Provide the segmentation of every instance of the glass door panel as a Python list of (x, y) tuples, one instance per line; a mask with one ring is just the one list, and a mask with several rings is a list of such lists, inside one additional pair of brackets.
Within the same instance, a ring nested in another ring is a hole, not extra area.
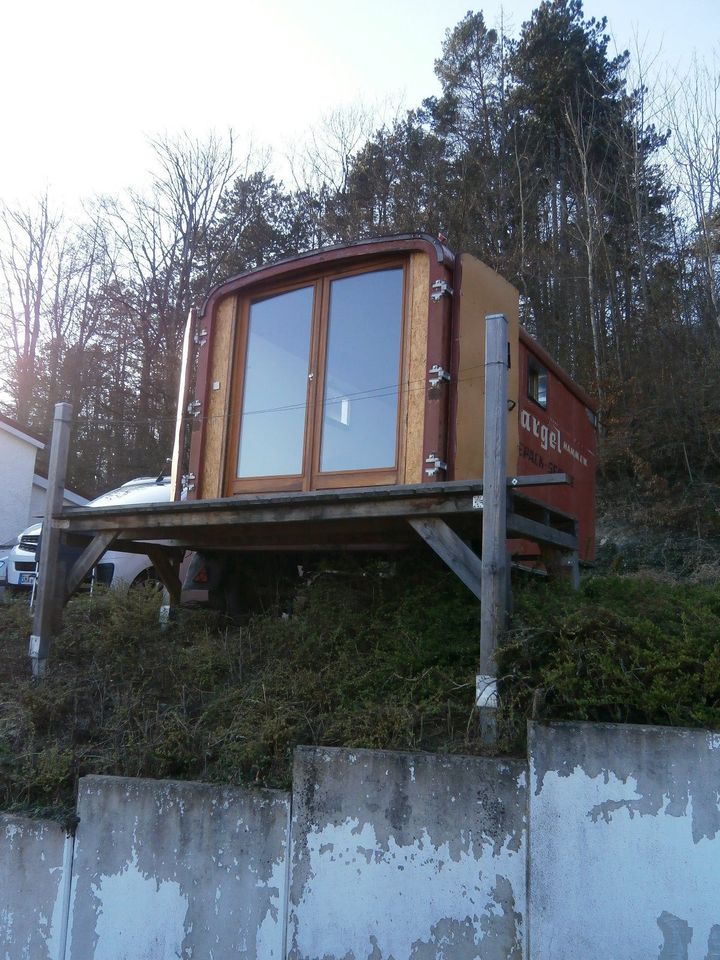
[(314, 287), (309, 286), (252, 303), (249, 310), (247, 342), (237, 470), (237, 478), (300, 475), (303, 468), (310, 346), (313, 307)]
[(397, 268), (356, 275), (332, 281), (330, 285), (320, 455), (320, 472), (354, 471), (394, 467), (396, 462), (397, 430), (403, 295), (403, 269)]

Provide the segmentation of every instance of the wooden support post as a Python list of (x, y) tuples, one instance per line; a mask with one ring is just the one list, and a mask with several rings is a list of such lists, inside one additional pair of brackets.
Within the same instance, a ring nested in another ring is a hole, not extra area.
[(181, 557), (170, 555), (161, 546), (147, 544), (147, 553), (163, 586), (159, 618), (162, 631), (167, 629), (173, 617), (173, 609), (179, 605), (181, 597), (182, 584), (179, 578), (179, 572), (181, 564)]
[(167, 552), (163, 547), (147, 544), (147, 554), (152, 563), (159, 578), (168, 594), (169, 603), (177, 605), (180, 601), (182, 586), (179, 577), (179, 560), (175, 557), (171, 559)]
[[(580, 568), (579, 553), (577, 549), (568, 554), (567, 562), (570, 573), (570, 578), (572, 589), (576, 591), (580, 590)], [(573, 530), (576, 540), (578, 539), (578, 522), (576, 519), (573, 524)]]
[(496, 724), (497, 696), (495, 652), (505, 626), (506, 596), (506, 504), (507, 490), (506, 447), (507, 441), (508, 321), (501, 313), (486, 316), (483, 487), (483, 505), (480, 659), (476, 696), (481, 722), (481, 737), (485, 743), (494, 744), (496, 740)]
[(36, 680), (44, 676), (52, 635), (58, 630), (64, 599), (65, 582), (64, 567), (60, 569), (59, 558), (61, 531), (52, 525), (52, 516), (61, 512), (63, 504), (72, 415), (72, 406), (67, 403), (57, 403), (55, 409), (48, 475), (47, 495), (37, 580), (37, 596), (29, 647), (33, 675)]

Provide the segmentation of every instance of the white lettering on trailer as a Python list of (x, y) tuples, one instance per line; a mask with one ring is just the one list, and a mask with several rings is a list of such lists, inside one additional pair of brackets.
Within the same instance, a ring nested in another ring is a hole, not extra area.
[(562, 438), (559, 428), (550, 428), (527, 410), (522, 408), (520, 415), (520, 424), (523, 429), (539, 440), (543, 451), (553, 450), (560, 452), (565, 452), (582, 465), (588, 467), (588, 458)]

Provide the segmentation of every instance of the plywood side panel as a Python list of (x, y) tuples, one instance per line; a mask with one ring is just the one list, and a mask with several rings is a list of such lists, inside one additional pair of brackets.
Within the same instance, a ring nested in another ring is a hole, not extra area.
[(407, 367), (407, 379), (403, 386), (407, 399), (407, 410), (404, 478), (400, 481), (409, 484), (422, 482), (423, 456), (423, 441), (427, 379), (427, 354), (429, 287), (429, 259), (426, 253), (414, 253), (410, 257), (408, 295), (409, 334), (408, 338), (410, 355)]
[(512, 476), (517, 472), (518, 448), (519, 332), (519, 295), (517, 290), (494, 271), (468, 253), (460, 257), (461, 276), (460, 297), (458, 312), (458, 355), (455, 469), (453, 479), (480, 479), (483, 475), (483, 440), (485, 336), (485, 315), (501, 312), (507, 317), (511, 359), (508, 381), (508, 400), (516, 404), (508, 416), (507, 447), (507, 473)]
[(212, 343), (207, 346), (212, 350), (209, 374), (209, 389), (205, 429), (206, 433), (200, 490), (200, 497), (204, 499), (222, 497), (223, 469), (229, 408), (229, 392), (232, 369), (233, 347), (237, 301), (236, 296), (230, 296), (221, 301), (217, 308), (214, 321)]

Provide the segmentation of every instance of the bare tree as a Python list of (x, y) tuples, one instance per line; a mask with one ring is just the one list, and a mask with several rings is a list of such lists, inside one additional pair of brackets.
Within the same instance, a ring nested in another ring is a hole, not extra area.
[(685, 213), (694, 235), (694, 249), (699, 272), (702, 278), (702, 299), (711, 324), (720, 332), (720, 60), (716, 57), (710, 65), (695, 58), (688, 74), (676, 85), (667, 85), (667, 119), (674, 132), (669, 144), (669, 153)]
[(606, 333), (597, 291), (598, 254), (603, 242), (606, 215), (604, 197), (608, 187), (604, 180), (607, 173), (601, 150), (599, 158), (594, 111), (588, 116), (578, 105), (574, 108), (565, 104), (565, 118), (575, 156), (573, 163), (569, 164), (576, 207), (574, 227), (581, 241), (585, 253), (587, 308), (593, 348), (593, 359), (598, 399), (602, 410), (604, 403), (604, 377)]
[(57, 269), (61, 226), (61, 217), (51, 213), (47, 195), (39, 200), (34, 209), (10, 208), (5, 206), (0, 209), (0, 269), (4, 283), (0, 305), (0, 326), (3, 333), (4, 387), (13, 397), (16, 415), (21, 422), (28, 422), (32, 409), (33, 395), (37, 378), (36, 362), (47, 308), (49, 275), (53, 268)]
[(291, 179), (295, 188), (295, 198), (306, 224), (307, 243), (311, 247), (317, 247), (329, 242), (356, 238), (363, 230), (358, 220), (348, 221), (348, 192), (350, 179), (356, 168), (358, 155), (373, 136), (382, 137), (397, 119), (400, 107), (388, 100), (383, 103), (372, 105), (359, 101), (349, 106), (337, 109), (324, 116), (318, 125), (310, 130), (305, 142), (293, 149), (288, 157)]
[(112, 250), (115, 264), (115, 288), (134, 330), (138, 369), (135, 443), (138, 450), (154, 449), (169, 450), (176, 397), (180, 347), (187, 312), (195, 296), (202, 296), (212, 285), (214, 277), (210, 241), (211, 228), (222, 198), (238, 169), (232, 132), (222, 139), (214, 135), (203, 142), (185, 135), (175, 139), (162, 138), (152, 141), (156, 164), (150, 188), (146, 193), (131, 191), (126, 202), (107, 197), (101, 202), (99, 215), (104, 225), (106, 247)]

